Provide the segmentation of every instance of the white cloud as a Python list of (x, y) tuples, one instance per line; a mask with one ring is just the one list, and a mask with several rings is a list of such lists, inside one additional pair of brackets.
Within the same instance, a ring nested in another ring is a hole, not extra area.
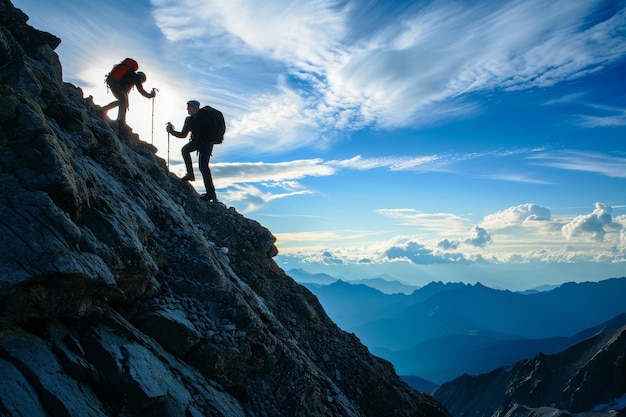
[(621, 107), (598, 105), (589, 105), (594, 111), (604, 113), (603, 115), (585, 115), (580, 117), (580, 125), (587, 128), (606, 127), (615, 127), (626, 126), (626, 109)]
[(391, 125), (405, 125), (413, 122), (418, 109), (422, 113), (435, 103), (449, 100), (469, 92), (502, 88), (517, 89), (551, 85), (589, 70), (624, 54), (626, 47), (614, 30), (624, 23), (624, 13), (584, 29), (586, 16), (597, 6), (591, 1), (573, 3), (565, 1), (547, 3), (543, 1), (480, 3), (464, 8), (442, 2), (406, 14), (391, 26), (382, 28), (365, 42), (348, 48), (340, 67), (331, 72), (331, 84), (337, 95), (361, 100), (365, 112), (373, 117), (379, 117), (381, 123)]
[(568, 170), (579, 171), (592, 172), (615, 178), (626, 178), (626, 158), (593, 152), (581, 151), (568, 150), (564, 151), (556, 151), (539, 153), (529, 156), (529, 159), (539, 165)]
[(379, 168), (387, 168), (392, 171), (424, 169), (423, 166), (430, 166), (434, 163), (442, 159), (438, 156), (433, 155), (429, 156), (405, 157), (397, 157), (391, 156), (387, 157), (365, 158), (359, 155), (358, 155), (350, 159), (337, 161), (329, 161), (328, 165), (345, 168), (360, 170), (367, 170)]
[(429, 264), (452, 263), (466, 263), (468, 262), (463, 255), (457, 253), (443, 252), (438, 253), (438, 252), (428, 248), (418, 242), (410, 241), (402, 245), (393, 246), (386, 250), (384, 254), (387, 259), (394, 260), (407, 260), (416, 264)]
[(237, 148), (254, 149), (256, 153), (277, 154), (290, 151), (295, 148), (309, 146), (323, 146), (325, 142), (320, 139), (323, 124), (319, 120), (325, 116), (314, 111), (311, 100), (307, 100), (295, 91), (281, 83), (280, 92), (256, 96), (249, 100), (249, 111), (245, 112), (229, 121), (228, 135), (237, 138)]
[(464, 244), (476, 247), (484, 247), (493, 241), (488, 231), (481, 227), (476, 226), (471, 230), (471, 234), (463, 240)]
[(598, 241), (602, 241), (606, 233), (606, 229), (616, 230), (621, 228), (620, 224), (613, 222), (612, 217), (612, 208), (600, 203), (596, 203), (594, 211), (590, 214), (578, 216), (570, 222), (563, 226), (562, 231), (564, 236), (568, 239), (572, 239), (578, 236), (588, 236)]
[(152, 0), (153, 13), (158, 24), (170, 40), (177, 40), (229, 36), (237, 38), (242, 46), (246, 46), (251, 52), (261, 55), (269, 55), (278, 60), (291, 62), (302, 67), (329, 60), (328, 55), (335, 47), (337, 40), (343, 37), (342, 33), (346, 25), (344, 21), (345, 15), (338, 1), (318, 0), (303, 2), (296, 2), (277, 0), (260, 3), (243, 0), (232, 0), (228, 2), (187, 0)]
[(622, 115), (604, 116), (583, 116), (581, 119), (581, 125), (584, 127), (609, 127), (626, 126), (626, 114), (620, 114)]
[(216, 177), (216, 187), (218, 182), (220, 187), (227, 187), (234, 184), (247, 183), (276, 183), (300, 179), (310, 176), (328, 176), (336, 173), (336, 169), (326, 164), (320, 159), (310, 159), (308, 160), (297, 160), (285, 162), (270, 163), (262, 162), (248, 162), (216, 163), (211, 165)]
[[(394, 157), (364, 158), (359, 155), (349, 159), (325, 161), (320, 158), (271, 163), (263, 162), (219, 162), (211, 164), (215, 186), (222, 191), (220, 193), (226, 201), (235, 202), (245, 202), (247, 195), (250, 200), (245, 212), (261, 208), (263, 202), (268, 202), (274, 199), (312, 193), (302, 182), (305, 178), (314, 177), (332, 176), (343, 170), (358, 170), (387, 169), (391, 171), (402, 170), (421, 170), (425, 171), (433, 168), (430, 164), (439, 160), (439, 156), (411, 157)], [(440, 220), (435, 221), (432, 214), (425, 218), (417, 213), (408, 213), (392, 210), (384, 211), (380, 213), (389, 217), (402, 218), (413, 223), (432, 223), (434, 228), (436, 224), (444, 223), (450, 225), (460, 221), (460, 219), (451, 220), (451, 215), (439, 214)], [(177, 163), (172, 165), (170, 169), (180, 174), (184, 172), (184, 165)], [(200, 178), (194, 184), (203, 193)], [(267, 189), (261, 192), (260, 186)], [(435, 166), (435, 170), (441, 169)], [(464, 230), (468, 229), (467, 225)]]
[(535, 222), (547, 221), (551, 220), (551, 214), (549, 209), (534, 204), (528, 203), (506, 209), (506, 210), (490, 214), (486, 216), (481, 223), (481, 227), (493, 231), (500, 230), (525, 225), (531, 225)]
[[(507, 158), (528, 155), (527, 160), (555, 168), (593, 171), (609, 176), (626, 175), (626, 159), (594, 153), (573, 151), (547, 152), (543, 150), (519, 150), (508, 152), (492, 152), (481, 154), (363, 157), (359, 155), (347, 159), (326, 161), (320, 158), (271, 163), (253, 162), (213, 163), (214, 180), (218, 189), (227, 189), (237, 184), (256, 184), (266, 188), (273, 186), (275, 190), (267, 190), (260, 194), (265, 196), (264, 201), (270, 201), (275, 194), (284, 197), (314, 193), (306, 187), (306, 178), (333, 176), (344, 170), (355, 170), (362, 171), (380, 169), (391, 171), (413, 171), (421, 173), (436, 172), (446, 172), (498, 180), (533, 182), (521, 174), (505, 176), (494, 172), (474, 173), (464, 167), (463, 162), (481, 160), (486, 161), (475, 166), (492, 166), (498, 163), (519, 167), (519, 163), (513, 164)], [(526, 228), (543, 229), (545, 233), (559, 231), (563, 224), (553, 219), (548, 208), (528, 203), (487, 215), (479, 225), (491, 233), (503, 229), (521, 226)], [(399, 220), (404, 224), (411, 225), (428, 230), (440, 230), (439, 234), (446, 237), (452, 235), (457, 239), (474, 225), (471, 221), (450, 213), (423, 213), (413, 209), (394, 209), (379, 209), (378, 214)], [(235, 193), (223, 195), (235, 198), (227, 201), (244, 201), (246, 187), (239, 187)], [(250, 197), (257, 200), (259, 191), (256, 187)], [(182, 165), (175, 165), (171, 169), (182, 169)], [(250, 208), (260, 208), (258, 204), (251, 204)], [(535, 181), (544, 185), (548, 181)], [(276, 192), (281, 187), (284, 192)]]
[(459, 234), (468, 230), (472, 225), (471, 221), (454, 214), (446, 213), (426, 213), (418, 211), (414, 209), (381, 209), (376, 212), (390, 218), (399, 220), (400, 224), (415, 227), (416, 229), (433, 231), (441, 235)]
[[(252, 138), (263, 137), (269, 140), (262, 145), (275, 149), (313, 145), (317, 136), (325, 136), (333, 129), (348, 131), (366, 126), (396, 127), (427, 123), (434, 118), (456, 117), (477, 111), (474, 105), (463, 100), (467, 93), (506, 89), (522, 89), (547, 86), (585, 74), (624, 56), (626, 48), (618, 30), (626, 20), (626, 10), (600, 21), (594, 13), (602, 4), (595, 0), (546, 2), (540, 0), (455, 4), (443, 1), (409, 7), (402, 5), (386, 6), (387, 15), (368, 15), (359, 4), (324, 0), (297, 3), (277, 0), (260, 3), (240, 0), (226, 2), (187, 0), (152, 0), (155, 21), (166, 36), (177, 45), (186, 40), (203, 56), (196, 59), (227, 66), (231, 75), (247, 74), (233, 79), (251, 88), (247, 91), (236, 85), (230, 86), (230, 106), (237, 111), (232, 112), (233, 131), (245, 136), (241, 146), (263, 148)], [(223, 89), (229, 78), (223, 76), (210, 87)]]
[(620, 224), (621, 225), (620, 230), (620, 235), (619, 240), (617, 246), (617, 250), (625, 254), (625, 259), (626, 257), (626, 216), (619, 216), (614, 219), (616, 223)]
[[(566, 263), (626, 263), (626, 216), (611, 218), (611, 207), (598, 202), (594, 211), (589, 214), (565, 217), (553, 217), (548, 209), (530, 203), (517, 206), (485, 216), (485, 221), (478, 225), (469, 226), (470, 222), (454, 214), (422, 213), (412, 209), (390, 210), (380, 210), (379, 213), (402, 221), (402, 231), (414, 234), (397, 235), (391, 239), (360, 245), (357, 239), (344, 239), (335, 247), (319, 247), (306, 241), (307, 248), (298, 245), (298, 238), (291, 241), (287, 252), (293, 259), (305, 259), (312, 263), (323, 260), (320, 252), (332, 253), (333, 264), (340, 260), (343, 265), (357, 264), (360, 259), (368, 259), (369, 264), (384, 264), (390, 262), (404, 262), (421, 265), (477, 263), (504, 264), (539, 263), (543, 264)], [(437, 241), (426, 241), (418, 236), (426, 231), (451, 236)], [(329, 232), (318, 231), (308, 237), (327, 236)], [(367, 241), (372, 242), (373, 233), (369, 231)], [(564, 234), (568, 239), (566, 244), (563, 239)], [(330, 237), (325, 242), (337, 240)]]
[(469, 235), (463, 239), (457, 240), (444, 239), (437, 244), (437, 247), (445, 250), (458, 249), (462, 245), (466, 245), (471, 247), (482, 248), (491, 243), (492, 242), (492, 238), (489, 232), (483, 228), (479, 226), (474, 226), (471, 230)]
[[(370, 3), (367, 8), (357, 2), (315, 0), (306, 2), (233, 0), (228, 2), (189, 0), (151, 0), (151, 14), (145, 14), (141, 3), (133, 3), (123, 10), (101, 1), (76, 9), (66, 2), (33, 16), (30, 23), (63, 38), (58, 53), (63, 56), (65, 72), (73, 76), (68, 80), (82, 86), (101, 104), (108, 100), (102, 78), (114, 63), (133, 55), (148, 74), (150, 87), (159, 88), (157, 118), (185, 117), (184, 104), (190, 96), (215, 105), (228, 115), (229, 135), (238, 139), (224, 145), (224, 152), (267, 154), (305, 147), (323, 147), (330, 141), (363, 127), (406, 127), (472, 114), (481, 110), (469, 99), (468, 93), (545, 86), (568, 80), (616, 61), (626, 55), (626, 44), (618, 31), (626, 22), (626, 8), (611, 13), (594, 13), (606, 4), (595, 0), (545, 2), (541, 0), (461, 3), (438, 1), (422, 4)], [(150, 131), (149, 105), (134, 97), (128, 121), (144, 136)], [(584, 126), (624, 126), (623, 108), (610, 114), (582, 117)], [(532, 177), (504, 174), (507, 178), (533, 182)], [(32, 0), (17, 1), (31, 6), (43, 2)]]
[[(221, 194), (220, 192), (220, 197), (232, 203), (239, 202), (243, 202), (248, 205), (241, 211), (248, 213), (257, 210), (273, 200), (290, 197), (297, 195), (311, 194), (311, 191), (304, 189), (297, 184), (291, 191), (293, 183), (289, 182), (288, 183), (282, 182), (278, 192), (273, 192), (263, 191), (258, 187), (248, 184), (234, 184)], [(280, 193), (280, 189), (286, 189), (288, 190)]]
[(258, 162), (254, 163), (216, 163), (211, 165), (215, 186), (220, 190), (220, 198), (231, 203), (240, 202), (247, 204), (243, 211), (247, 213), (257, 210), (269, 202), (277, 199), (314, 193), (298, 181), (306, 177), (330, 176), (336, 173), (336, 169), (326, 164), (320, 159), (312, 159), (273, 163)]

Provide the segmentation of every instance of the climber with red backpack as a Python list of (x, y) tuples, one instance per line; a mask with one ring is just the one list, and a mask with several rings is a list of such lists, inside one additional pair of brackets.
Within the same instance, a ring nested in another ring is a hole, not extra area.
[(110, 73), (106, 75), (106, 82), (116, 100), (102, 108), (106, 112), (115, 107), (119, 107), (117, 120), (120, 125), (125, 123), (126, 112), (129, 106), (128, 95), (131, 89), (135, 86), (140, 94), (149, 99), (155, 97), (156, 93), (156, 88), (149, 93), (143, 88), (143, 84), (146, 80), (146, 74), (138, 70), (138, 63), (133, 59), (127, 58), (113, 67)]

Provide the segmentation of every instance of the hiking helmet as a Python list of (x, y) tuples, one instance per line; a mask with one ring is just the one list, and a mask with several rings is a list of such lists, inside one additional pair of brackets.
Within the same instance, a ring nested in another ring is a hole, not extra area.
[(142, 83), (144, 83), (145, 82), (147, 78), (144, 72), (139, 71), (136, 73), (140, 78)]
[(187, 105), (190, 106), (195, 107), (197, 109), (201, 108), (200, 107), (200, 103), (196, 100), (191, 100), (187, 102)]

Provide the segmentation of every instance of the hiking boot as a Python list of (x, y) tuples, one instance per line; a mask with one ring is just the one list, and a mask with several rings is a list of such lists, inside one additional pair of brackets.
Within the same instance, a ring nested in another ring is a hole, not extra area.
[(192, 174), (186, 174), (185, 176), (181, 178), (181, 181), (193, 181), (195, 180), (195, 176)]
[(205, 194), (201, 196), (201, 199), (206, 201), (213, 202), (218, 202), (218, 200), (215, 194)]

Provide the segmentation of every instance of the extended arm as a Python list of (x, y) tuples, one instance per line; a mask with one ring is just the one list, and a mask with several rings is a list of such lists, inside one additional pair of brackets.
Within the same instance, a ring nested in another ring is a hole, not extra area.
[(190, 128), (190, 119), (188, 116), (185, 120), (185, 121), (184, 125), (181, 131), (176, 131), (171, 123), (168, 122), (166, 130), (169, 133), (176, 137), (181, 138), (186, 138), (189, 133), (191, 129)]
[(135, 85), (139, 93), (143, 95), (143, 96), (147, 98), (151, 98), (155, 97), (156, 93), (154, 87), (150, 93), (147, 92), (143, 87), (141, 80), (137, 77), (137, 81), (136, 81)]

